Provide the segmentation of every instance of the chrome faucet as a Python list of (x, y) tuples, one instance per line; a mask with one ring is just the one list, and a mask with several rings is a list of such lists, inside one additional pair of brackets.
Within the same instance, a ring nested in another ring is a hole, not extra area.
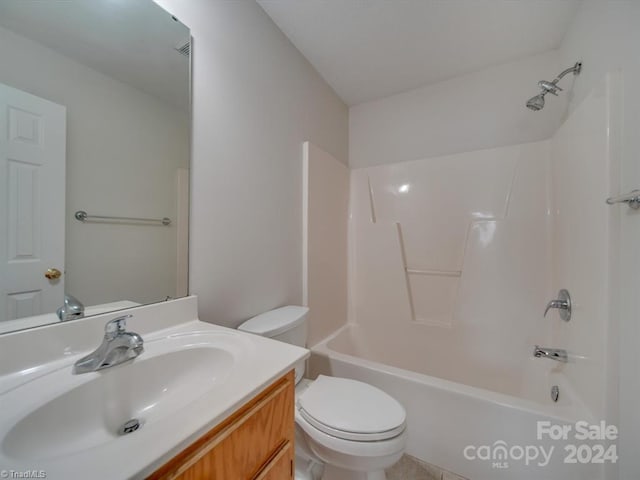
[(547, 358), (561, 362), (566, 363), (568, 362), (568, 355), (566, 350), (553, 348), (541, 347), (535, 344), (533, 355), (537, 358)]
[(126, 319), (132, 317), (132, 315), (124, 315), (108, 322), (105, 326), (105, 334), (102, 344), (93, 352), (77, 361), (74, 365), (73, 370), (73, 374), (79, 374), (92, 372), (118, 365), (139, 356), (143, 351), (143, 339), (136, 333), (125, 331)]
[(572, 304), (570, 295), (568, 291), (563, 289), (558, 292), (558, 298), (549, 302), (546, 307), (544, 313), (545, 318), (550, 309), (559, 309), (560, 318), (568, 322), (571, 318), (572, 308)]
[(78, 299), (73, 296), (69, 294), (64, 294), (64, 302), (63, 306), (57, 309), (57, 315), (60, 321), (66, 321), (80, 318), (84, 317), (84, 313), (85, 309), (84, 305)]

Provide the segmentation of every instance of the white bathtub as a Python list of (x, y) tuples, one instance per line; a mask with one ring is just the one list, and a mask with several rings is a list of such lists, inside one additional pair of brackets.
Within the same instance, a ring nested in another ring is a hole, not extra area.
[[(513, 369), (507, 368), (494, 374), (464, 361), (460, 353), (441, 350), (434, 344), (432, 348), (412, 346), (411, 338), (402, 338), (398, 332), (393, 333), (393, 348), (389, 348), (390, 339), (357, 325), (347, 325), (313, 347), (308, 373), (313, 379), (320, 373), (365, 381), (391, 394), (403, 404), (407, 411), (409, 435), (407, 454), (474, 480), (600, 480), (605, 477), (603, 464), (565, 464), (564, 460), (570, 452), (564, 449), (569, 444), (587, 444), (593, 453), (593, 445), (606, 442), (587, 442), (575, 439), (575, 421), (596, 422), (573, 394), (562, 373), (561, 366), (549, 360), (532, 358), (519, 366), (520, 375), (500, 375)], [(573, 427), (566, 440), (552, 440), (546, 435), (541, 439), (537, 438), (538, 420)], [(555, 404), (549, 395), (552, 384), (560, 387), (560, 400)], [(521, 448), (532, 457), (538, 452), (538, 457), (527, 464), (525, 458), (519, 459)], [(553, 448), (548, 464), (544, 465), (543, 455), (539, 447), (548, 453)], [(502, 446), (509, 452), (505, 460)], [(489, 451), (491, 459), (485, 459)]]

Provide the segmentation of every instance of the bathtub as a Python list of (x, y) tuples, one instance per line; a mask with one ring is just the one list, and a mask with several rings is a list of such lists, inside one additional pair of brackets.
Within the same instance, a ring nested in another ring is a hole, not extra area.
[[(311, 379), (321, 374), (351, 378), (372, 384), (392, 395), (403, 404), (407, 412), (409, 438), (407, 454), (473, 480), (600, 480), (604, 478), (604, 464), (584, 462), (590, 456), (592, 461), (600, 454), (597, 445), (606, 442), (575, 439), (576, 421), (591, 425), (597, 423), (572, 391), (562, 372), (562, 365), (546, 359), (531, 358), (519, 365), (520, 375), (496, 375), (462, 360), (460, 352), (446, 353), (432, 344), (432, 348), (412, 346), (411, 338), (402, 338), (402, 332), (393, 332), (394, 347), (389, 349), (389, 338), (356, 324), (348, 324), (311, 348), (312, 352), (308, 372)], [(538, 426), (551, 428), (554, 435), (562, 428), (570, 428), (566, 440), (552, 438), (547, 429), (538, 437)], [(550, 390), (553, 385), (559, 386), (560, 395), (557, 403), (551, 400)], [(572, 447), (586, 444), (579, 460), (572, 454)], [(577, 463), (565, 463), (565, 459), (572, 461), (576, 459)]]

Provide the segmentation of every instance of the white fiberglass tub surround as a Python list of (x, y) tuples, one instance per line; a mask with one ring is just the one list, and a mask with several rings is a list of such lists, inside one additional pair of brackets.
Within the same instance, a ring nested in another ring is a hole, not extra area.
[[(564, 464), (568, 442), (537, 438), (537, 421), (572, 424), (582, 420), (592, 423), (608, 418), (605, 376), (607, 358), (609, 247), (617, 215), (603, 201), (617, 190), (612, 174), (615, 149), (609, 134), (615, 122), (617, 77), (612, 76), (573, 111), (551, 140), (353, 170), (350, 185), (349, 267), (350, 323), (312, 348), (311, 372), (356, 378), (380, 387), (401, 401), (408, 410), (409, 437), (408, 454), (476, 480), (517, 479), (602, 479), (603, 465)], [(465, 446), (501, 445), (555, 448), (548, 465), (542, 455), (527, 466), (524, 459), (511, 459), (505, 469), (491, 461), (465, 458)], [(554, 309), (543, 319), (545, 304), (556, 296), (560, 287), (571, 291), (575, 310), (571, 322), (563, 323)], [(565, 364), (532, 357), (533, 345), (568, 349), (570, 362)], [(561, 389), (559, 401), (554, 403), (549, 392), (555, 384)]]

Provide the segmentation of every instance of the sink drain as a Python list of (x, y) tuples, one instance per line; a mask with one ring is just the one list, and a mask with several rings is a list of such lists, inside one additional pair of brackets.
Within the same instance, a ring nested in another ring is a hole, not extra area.
[(129, 420), (122, 425), (118, 430), (118, 434), (121, 435), (125, 435), (133, 432), (139, 429), (141, 425), (141, 422), (137, 419), (134, 418)]

